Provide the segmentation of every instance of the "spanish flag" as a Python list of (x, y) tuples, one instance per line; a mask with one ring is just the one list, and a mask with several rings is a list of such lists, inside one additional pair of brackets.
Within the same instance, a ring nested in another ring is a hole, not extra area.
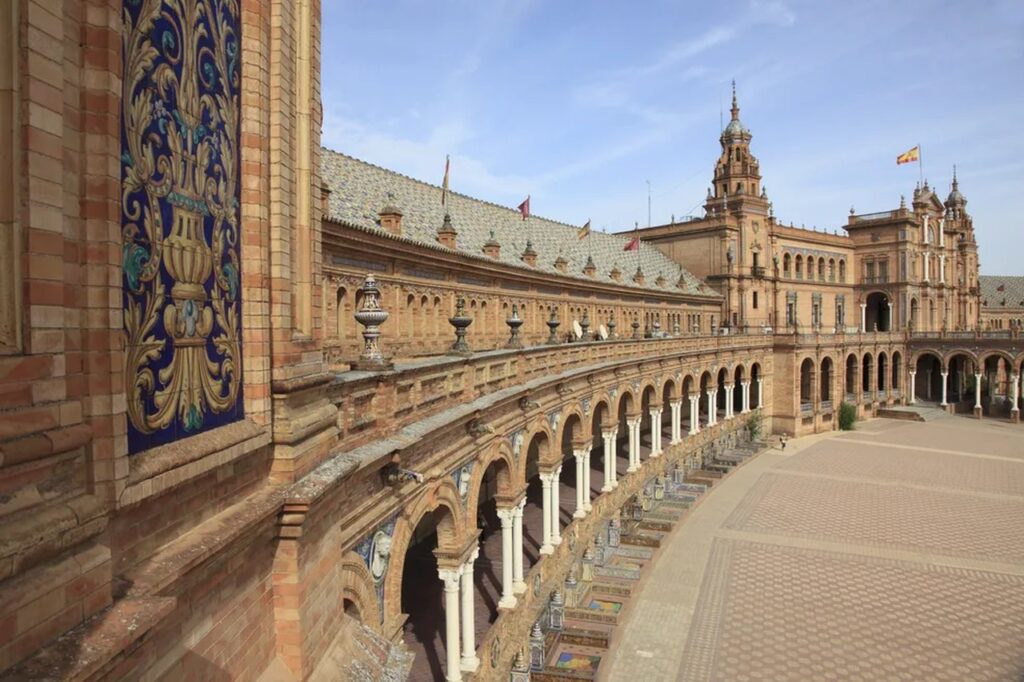
[(919, 161), (920, 151), (919, 146), (916, 146), (897, 157), (897, 165)]
[(446, 155), (446, 158), (444, 174), (442, 185), (442, 194), (441, 201), (443, 207), (446, 203), (449, 188), (450, 156)]
[(578, 239), (582, 240), (590, 235), (591, 229), (591, 222), (588, 218), (588, 220), (584, 226), (578, 230)]

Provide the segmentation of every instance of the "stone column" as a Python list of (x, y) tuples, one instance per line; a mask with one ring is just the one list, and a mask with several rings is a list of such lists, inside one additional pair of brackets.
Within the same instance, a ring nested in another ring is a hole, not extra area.
[(459, 614), (459, 586), (463, 569), (460, 567), (456, 569), (439, 569), (439, 578), (444, 582), (444, 598), (446, 629), (446, 675), (445, 679), (449, 682), (461, 682), (460, 658), (459, 647), (460, 637)]
[(763, 379), (759, 377), (757, 380), (758, 389), (758, 393), (759, 403), (757, 407), (761, 407), (763, 403)]
[(635, 472), (639, 467), (640, 455), (639, 456), (640, 428), (641, 420), (638, 416), (631, 419), (627, 419), (628, 435), (628, 463), (627, 473)]
[(689, 396), (690, 408), (690, 420), (689, 435), (696, 435), (699, 431), (699, 395), (697, 396)]
[(713, 389), (709, 388), (706, 392), (708, 398), (709, 408), (709, 417), (708, 426), (711, 426), (717, 423), (717, 387)]
[(942, 371), (941, 374), (942, 391), (942, 395), (941, 406), (946, 407), (947, 405), (947, 383), (948, 371)]
[(724, 419), (731, 419), (734, 415), (733, 403), (735, 384), (728, 384), (724, 387), (725, 395), (725, 412)]
[(498, 604), (499, 608), (510, 609), (516, 607), (517, 601), (513, 593), (513, 529), (517, 506), (507, 508), (498, 508), (497, 513), (501, 523), (502, 535), (502, 595)]
[(675, 400), (670, 403), (671, 415), (671, 439), (670, 444), (676, 444), (682, 441), (681, 432), (681, 414), (682, 400)]
[(975, 416), (979, 418), (982, 416), (981, 393), (981, 386), (982, 374), (976, 372), (975, 375), (976, 382), (975, 395), (976, 400), (974, 407)]
[(888, 328), (890, 331), (894, 330), (893, 304), (890, 300), (887, 305), (888, 305)]
[(540, 472), (540, 477), (542, 485), (542, 543), (538, 553), (545, 555), (553, 553), (553, 547), (551, 542), (552, 534), (552, 529), (551, 525), (552, 517), (552, 485), (554, 472)]
[(601, 492), (610, 492), (615, 486), (616, 452), (616, 439), (617, 431), (614, 429), (607, 429), (602, 431), (602, 435), (604, 446), (604, 481)]
[(574, 450), (573, 455), (576, 466), (576, 507), (572, 517), (577, 518), (582, 518), (586, 516), (585, 504), (584, 500), (589, 491), (589, 487), (586, 485), (584, 468), (586, 455), (588, 451), (580, 450)]
[(742, 412), (746, 413), (750, 412), (751, 408), (750, 403), (750, 381), (748, 380), (742, 383), (742, 406), (743, 404)]
[(561, 463), (553, 473), (552, 486), (551, 530), (551, 545), (556, 546), (561, 544), (560, 523), (560, 477), (562, 470)]
[(916, 386), (916, 370), (910, 370), (909, 373), (909, 389), (908, 404), (913, 405), (915, 404), (916, 398), (915, 392)]
[(515, 512), (513, 530), (513, 551), (512, 555), (513, 575), (513, 592), (517, 594), (521, 594), (525, 592), (527, 588), (524, 580), (523, 559), (523, 513), (526, 502), (525, 496), (514, 508)]
[(864, 333), (866, 332), (866, 303), (860, 303), (861, 311), (861, 332)]
[(946, 257), (944, 253), (939, 256), (940, 261), (939, 262), (940, 266), (939, 275), (939, 279), (941, 283), (945, 283), (945, 263)]
[(1020, 377), (1017, 373), (1012, 373), (1011, 376), (1012, 389), (1011, 394), (1011, 420), (1015, 422), (1019, 422), (1019, 412), (1020, 412), (1018, 404), (1019, 400), (1019, 391)]
[(584, 457), (584, 467), (583, 471), (584, 475), (583, 493), (584, 511), (589, 513), (592, 509), (591, 498), (591, 452), (592, 444), (588, 444)]
[(662, 416), (662, 408), (651, 408), (649, 411), (651, 422), (651, 457), (655, 458), (659, 456), (661, 452), (662, 428), (661, 418)]
[(475, 672), (479, 665), (479, 660), (476, 655), (475, 633), (474, 580), (474, 564), (479, 554), (479, 548), (475, 547), (462, 567), (461, 586), (461, 616), (462, 646), (461, 669), (466, 672)]

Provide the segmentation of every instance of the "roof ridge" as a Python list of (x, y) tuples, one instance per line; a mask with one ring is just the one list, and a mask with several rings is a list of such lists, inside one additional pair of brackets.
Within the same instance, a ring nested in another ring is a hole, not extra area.
[[(330, 148), (321, 145), (322, 151), (340, 156), (370, 167), (440, 191), (444, 189), (440, 186), (405, 174)], [(469, 195), (449, 189), (448, 193), (474, 202), (491, 206), (517, 214), (519, 209)], [(547, 222), (573, 229), (580, 229), (583, 225), (575, 225), (531, 213), (529, 217), (534, 217)], [(618, 234), (597, 231), (590, 234), (599, 234), (619, 238)]]

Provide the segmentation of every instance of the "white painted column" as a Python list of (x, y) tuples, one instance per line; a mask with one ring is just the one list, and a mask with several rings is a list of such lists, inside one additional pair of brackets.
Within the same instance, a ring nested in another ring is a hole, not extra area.
[(717, 388), (715, 389), (708, 389), (706, 392), (708, 398), (709, 408), (709, 418), (708, 425), (710, 426), (717, 423)]
[(981, 402), (981, 386), (982, 374), (976, 372), (975, 376), (976, 382), (975, 398), (976, 396), (975, 409), (979, 409), (982, 407)]
[(940, 218), (939, 223), (940, 223), (939, 228), (939, 247), (944, 246), (944, 218)]
[(929, 254), (926, 252), (922, 254), (923, 262), (923, 282), (929, 282), (929, 269), (930, 261)]
[(610, 492), (613, 488), (613, 475), (615, 464), (615, 431), (603, 430), (602, 434), (604, 449), (604, 481), (600, 492)]
[(513, 531), (514, 519), (516, 512), (516, 507), (497, 509), (497, 514), (501, 522), (502, 536), (502, 553), (501, 557), (502, 567), (502, 595), (498, 604), (499, 608), (505, 608), (510, 609), (516, 607), (517, 601), (513, 593)]
[(461, 669), (466, 672), (475, 672), (479, 665), (479, 660), (476, 655), (475, 633), (474, 580), (473, 570), (475, 561), (479, 554), (479, 548), (475, 547), (462, 567), (461, 586), (461, 617), (462, 648)]
[(681, 433), (681, 414), (682, 400), (675, 400), (670, 403), (671, 415), (671, 439), (670, 444), (677, 444), (682, 440)]
[(552, 488), (551, 529), (552, 527), (551, 542), (552, 546), (557, 546), (561, 544), (560, 509), (560, 478), (562, 470), (561, 463), (553, 473)]
[(552, 534), (551, 522), (552, 518), (552, 486), (553, 472), (542, 472), (539, 474), (542, 485), (542, 543), (538, 553), (545, 555), (553, 553), (553, 547), (551, 542)]
[(589, 513), (592, 509), (591, 498), (591, 454), (592, 442), (586, 449), (584, 457), (584, 468), (583, 472), (584, 476), (583, 493), (584, 511)]
[(940, 259), (939, 264), (940, 264), (939, 277), (941, 283), (945, 283), (945, 262), (946, 258), (945, 254), (940, 254), (939, 259)]
[(742, 406), (743, 404), (742, 412), (746, 413), (750, 412), (751, 408), (750, 403), (750, 381), (748, 380), (742, 383)]
[(916, 400), (916, 370), (910, 370), (909, 373), (910, 384), (909, 389), (909, 399), (908, 403), (911, 405), (915, 404)]
[(1012, 390), (1011, 395), (1011, 412), (1019, 412), (1018, 401), (1019, 403), (1019, 394), (1020, 376), (1015, 373), (1011, 375)]
[(462, 566), (457, 569), (439, 569), (438, 574), (444, 585), (444, 598), (446, 629), (446, 674), (445, 679), (449, 682), (461, 682), (460, 658), (459, 649), (460, 638), (459, 615), (459, 586), (462, 572)]
[(689, 396), (690, 408), (690, 420), (689, 435), (696, 435), (699, 431), (699, 395), (697, 396)]
[(734, 402), (733, 404), (734, 396), (735, 384), (729, 384), (725, 386), (725, 394), (726, 398), (725, 403), (725, 419), (731, 419), (734, 415)]
[(584, 467), (586, 451), (580, 450), (575, 450), (573, 454), (576, 466), (576, 508), (573, 514), (573, 518), (582, 518), (586, 516), (584, 497), (589, 488), (585, 485), (584, 474)]
[(662, 409), (652, 409), (648, 410), (651, 421), (651, 457), (656, 458), (661, 454), (662, 426), (661, 420), (662, 414)]
[(866, 332), (866, 303), (860, 303), (861, 311), (861, 332), (864, 333)]
[(639, 467), (639, 442), (640, 418), (627, 420), (628, 434), (628, 462), (627, 473), (635, 472)]
[(523, 546), (523, 513), (526, 502), (525, 496), (514, 508), (513, 541), (512, 566), (513, 564), (513, 592), (517, 594), (521, 594), (525, 592), (527, 588), (524, 579), (523, 557), (524, 553)]
[(757, 383), (758, 387), (758, 391), (759, 403), (757, 407), (761, 407), (763, 403), (763, 379), (758, 377)]
[(947, 406), (947, 383), (948, 372), (946, 371), (941, 372), (942, 382), (942, 395), (941, 406)]
[(891, 331), (895, 329), (893, 311), (893, 304), (890, 300), (887, 304), (888, 308), (888, 329)]

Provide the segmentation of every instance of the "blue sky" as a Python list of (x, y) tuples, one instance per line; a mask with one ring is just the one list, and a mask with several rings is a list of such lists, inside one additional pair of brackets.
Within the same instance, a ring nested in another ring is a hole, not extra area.
[(452, 155), (451, 189), (513, 207), (530, 193), (533, 213), (576, 225), (591, 218), (596, 229), (619, 230), (647, 222), (647, 180), (651, 181), (653, 224), (699, 211), (718, 155), (720, 109), (728, 121), (729, 81), (736, 78), (743, 122), (753, 133), (752, 147), (778, 218), (840, 232), (852, 205), (860, 213), (896, 208), (902, 193), (910, 197), (918, 177), (917, 165), (896, 167), (895, 156), (920, 142), (926, 178), (946, 196), (954, 162), (975, 223), (984, 274), (1024, 274), (1020, 245), (1024, 222), (1015, 201), (1024, 193), (1024, 1), (807, 1), (753, 0), (718, 2), (393, 1), (323, 0), (323, 55), (324, 145), (439, 185), (446, 153)]

